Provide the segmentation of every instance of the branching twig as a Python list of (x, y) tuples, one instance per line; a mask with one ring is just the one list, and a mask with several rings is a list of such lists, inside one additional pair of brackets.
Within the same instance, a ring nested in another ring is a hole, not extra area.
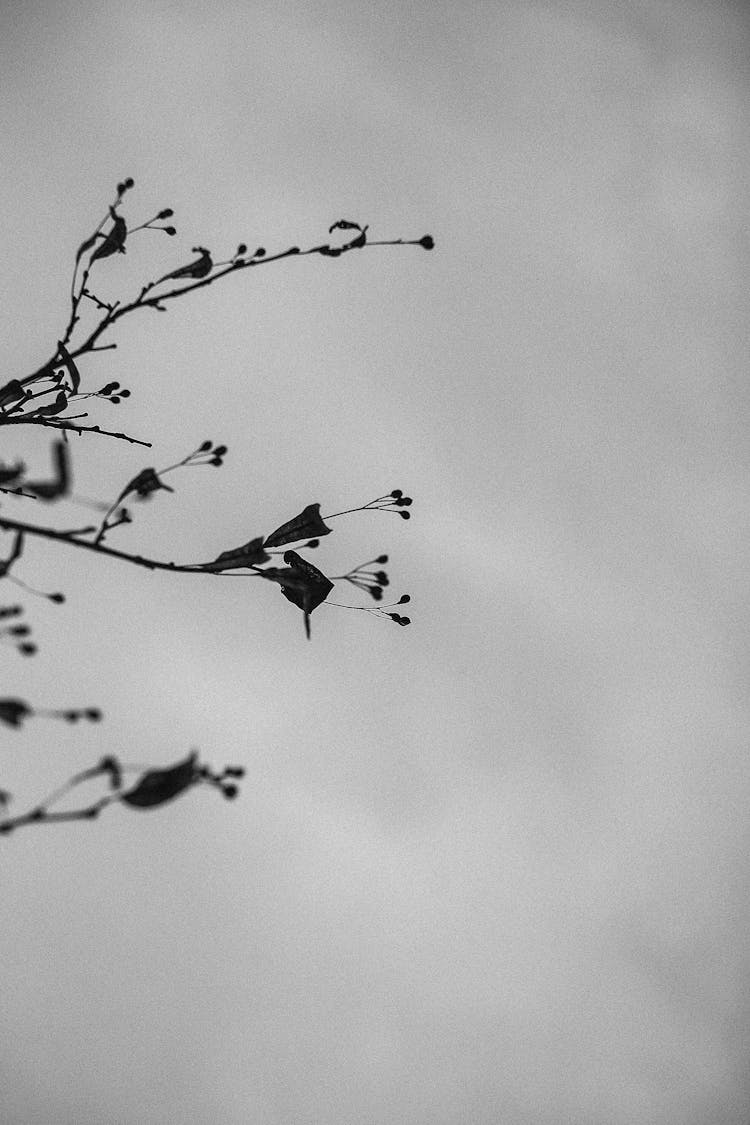
[[(95, 819), (106, 805), (118, 802), (132, 809), (147, 809), (157, 807), (179, 796), (196, 785), (207, 784), (219, 790), (225, 798), (232, 799), (238, 795), (238, 787), (234, 782), (244, 776), (244, 768), (236, 766), (227, 766), (219, 773), (199, 762), (197, 752), (193, 751), (186, 759), (166, 768), (122, 765), (113, 755), (103, 758), (97, 766), (81, 771), (26, 813), (0, 820), (0, 833), (7, 834), (23, 826)], [(79, 785), (102, 775), (107, 776), (113, 792), (82, 808), (63, 811), (50, 811), (50, 807)], [(142, 775), (134, 785), (124, 788), (124, 773), (138, 772)], [(5, 802), (9, 794), (3, 794)]]
[(62, 419), (56, 420), (31, 416), (17, 416), (12, 418), (0, 416), (0, 425), (28, 424), (44, 426), (49, 428), (77, 433), (94, 433), (104, 436), (108, 436), (145, 447), (151, 448), (153, 443), (134, 438), (124, 433), (106, 430), (97, 425), (87, 426), (79, 426), (71, 424), (69, 420)]

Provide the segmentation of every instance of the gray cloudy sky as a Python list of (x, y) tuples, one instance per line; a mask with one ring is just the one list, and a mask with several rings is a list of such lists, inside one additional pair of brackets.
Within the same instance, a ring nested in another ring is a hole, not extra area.
[[(96, 408), (96, 421), (153, 441), (154, 453), (92, 437), (74, 441), (75, 492), (109, 499), (145, 464), (170, 465), (207, 437), (230, 446), (224, 468), (179, 475), (120, 535), (124, 548), (198, 562), (283, 522), (312, 500), (331, 513), (400, 486), (416, 497), (411, 524), (373, 513), (341, 521), (315, 561), (333, 574), (388, 550), (394, 594), (413, 594), (410, 630), (335, 608), (318, 609), (309, 646), (298, 614), (270, 586), (153, 574), (54, 546), (28, 546), (24, 579), (68, 594), (66, 606), (29, 605), (40, 653), (31, 664), (7, 650), (3, 693), (48, 706), (101, 705), (101, 728), (34, 726), (2, 734), (2, 778), (21, 808), (105, 753), (165, 764), (197, 745), (210, 762), (241, 761), (249, 775), (235, 805), (201, 789), (148, 817), (114, 807), (100, 822), (21, 831), (2, 842), (2, 1111), (7, 1125), (497, 1125), (744, 1125), (748, 1120), (748, 594), (750, 406), (746, 371), (748, 20), (739, 2), (272, 3), (5, 1), (0, 19), (0, 231), (6, 268), (0, 310), (8, 378), (31, 371), (51, 352), (64, 324), (73, 255), (125, 175), (137, 180), (123, 210), (131, 223), (173, 206), (179, 237), (149, 236), (100, 268), (112, 298), (185, 261), (193, 244), (227, 256), (241, 240), (273, 250), (316, 243), (339, 217), (369, 223), (372, 237), (435, 235), (437, 250), (371, 250), (335, 261), (312, 257), (238, 275), (159, 315), (123, 323), (117, 349), (81, 364), (90, 388), (117, 378), (134, 392), (126, 405)], [(45, 472), (50, 442), (16, 434), (1, 448)], [(77, 508), (44, 519), (86, 520)]]

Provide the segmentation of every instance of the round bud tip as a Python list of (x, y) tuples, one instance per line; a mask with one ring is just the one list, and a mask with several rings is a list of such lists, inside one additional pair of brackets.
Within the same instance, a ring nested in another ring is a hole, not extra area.
[(88, 708), (85, 712), (87, 718), (91, 721), (97, 722), (102, 719), (102, 713), (99, 709), (95, 708)]
[(224, 796), (228, 799), (233, 799), (237, 797), (239, 790), (237, 786), (232, 784), (222, 786), (222, 791)]
[(407, 511), (400, 511), (399, 514), (401, 518), (406, 520), (410, 519), (411, 514)]
[(434, 241), (431, 235), (425, 235), (420, 239), (419, 243), (424, 249), (428, 250), (432, 250), (434, 247)]
[(403, 626), (407, 626), (411, 623), (411, 619), (407, 617), (403, 616), (400, 619), (399, 624)]
[(157, 218), (161, 219), (165, 219), (173, 216), (174, 212), (171, 208), (165, 208), (158, 214)]
[(177, 234), (175, 226), (170, 225), (162, 228), (169, 236), (173, 236)]
[(401, 489), (396, 489), (391, 491), (391, 497), (395, 499), (399, 499), (404, 495)]
[(375, 562), (379, 564), (384, 564), (388, 562), (388, 554), (383, 554), (385, 555), (378, 556)]
[(57, 604), (63, 604), (65, 601), (65, 596), (60, 592), (56, 592), (48, 595), (49, 600)]
[(411, 599), (409, 594), (405, 594), (400, 597), (398, 604), (405, 604), (409, 603)]
[(134, 186), (134, 181), (132, 177), (128, 177), (124, 182), (125, 189), (132, 189)]
[(205, 452), (211, 449), (213, 444), (211, 440), (207, 440), (202, 442), (199, 448), (198, 452)]
[(244, 255), (247, 251), (247, 247), (245, 243), (240, 243), (237, 248), (236, 255)]

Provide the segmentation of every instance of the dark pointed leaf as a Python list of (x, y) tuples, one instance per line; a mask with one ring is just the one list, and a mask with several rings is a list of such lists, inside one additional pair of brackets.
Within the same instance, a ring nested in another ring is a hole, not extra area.
[(207, 276), (213, 268), (213, 263), (210, 251), (203, 247), (194, 247), (193, 250), (201, 255), (198, 259), (166, 275), (160, 280), (177, 279), (185, 277), (190, 278), (202, 278)]
[(58, 414), (66, 408), (68, 404), (67, 397), (65, 391), (60, 390), (57, 395), (54, 401), (48, 404), (36, 407), (32, 413), (37, 416), (50, 416)]
[(112, 255), (117, 252), (125, 253), (125, 242), (127, 234), (127, 227), (124, 219), (116, 213), (114, 209), (110, 206), (110, 214), (113, 220), (113, 225), (111, 230), (91, 256), (89, 266), (96, 260)]
[(58, 345), (58, 352), (62, 359), (62, 364), (59, 366), (65, 366), (71, 381), (71, 389), (73, 394), (77, 393), (80, 385), (80, 374), (74, 361), (67, 350), (63, 342), (59, 340)]
[(197, 767), (197, 755), (194, 751), (188, 758), (171, 767), (159, 770), (152, 770), (145, 773), (133, 789), (123, 794), (121, 800), (131, 808), (151, 808), (164, 803), (174, 798), (194, 784), (199, 778)]
[(150, 467), (144, 469), (126, 485), (115, 502), (115, 507), (128, 495), (133, 492), (143, 498), (155, 491), (161, 489), (173, 492), (172, 488), (163, 483), (154, 469)]
[(15, 727), (19, 727), (23, 719), (32, 713), (31, 709), (23, 700), (8, 698), (10, 699), (0, 699), (0, 720), (10, 726)]
[(251, 540), (242, 546), (221, 553), (214, 562), (203, 565), (205, 569), (212, 572), (220, 572), (224, 570), (245, 567), (256, 567), (268, 561), (270, 557), (263, 549), (263, 536)]
[(309, 538), (319, 538), (330, 533), (332, 529), (325, 525), (320, 515), (320, 503), (309, 504), (299, 515), (278, 528), (265, 539), (264, 547), (275, 547)]
[(13, 378), (0, 389), (0, 407), (4, 407), (27, 397), (27, 393), (19, 381)]
[(306, 635), (310, 639), (310, 628), (309, 617), (313, 610), (323, 603), (333, 588), (333, 582), (313, 565), (293, 551), (286, 551), (283, 560), (288, 563), (296, 582), (286, 582), (282, 584), (282, 594), (290, 601), (303, 610)]

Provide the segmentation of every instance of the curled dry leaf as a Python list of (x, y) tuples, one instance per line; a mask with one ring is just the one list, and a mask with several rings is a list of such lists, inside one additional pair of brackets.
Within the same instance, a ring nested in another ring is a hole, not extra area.
[(27, 397), (27, 394), (19, 380), (13, 379), (0, 388), (0, 408), (3, 408), (15, 402), (21, 401)]
[(67, 396), (64, 390), (60, 390), (56, 396), (54, 401), (48, 404), (36, 407), (33, 412), (35, 416), (50, 416), (58, 414), (66, 408), (68, 404)]
[(147, 771), (140, 779), (134, 788), (123, 794), (120, 799), (127, 805), (134, 808), (149, 808), (158, 806), (176, 797), (198, 781), (200, 776), (197, 767), (197, 754), (193, 751), (187, 759), (167, 768)]
[(284, 555), (284, 561), (289, 564), (287, 568), (269, 568), (261, 573), (280, 585), (282, 594), (291, 602), (303, 611), (306, 636), (310, 639), (310, 614), (323, 603), (333, 588), (333, 582), (317, 568), (290, 549)]
[(361, 225), (355, 222), (344, 220), (339, 220), (331, 225), (329, 228), (329, 234), (338, 229), (345, 230), (354, 230), (363, 231)]
[(124, 219), (115, 212), (114, 208), (110, 207), (110, 214), (113, 220), (113, 227), (91, 256), (90, 265), (96, 260), (107, 257), (117, 252), (125, 254), (125, 243), (127, 235), (127, 227)]
[(309, 505), (298, 515), (278, 528), (265, 539), (264, 547), (270, 548), (310, 538), (318, 538), (331, 533), (332, 529), (326, 526), (320, 515), (320, 503), (315, 503)]
[(203, 569), (213, 572), (220, 572), (225, 570), (246, 567), (256, 567), (268, 561), (270, 557), (263, 548), (263, 536), (252, 539), (242, 546), (221, 553), (214, 562), (205, 564)]
[(118, 497), (113, 507), (119, 505), (124, 498), (133, 492), (143, 498), (160, 489), (172, 492), (175, 490), (162, 482), (154, 468), (149, 467), (144, 469), (139, 473), (127, 484)]

